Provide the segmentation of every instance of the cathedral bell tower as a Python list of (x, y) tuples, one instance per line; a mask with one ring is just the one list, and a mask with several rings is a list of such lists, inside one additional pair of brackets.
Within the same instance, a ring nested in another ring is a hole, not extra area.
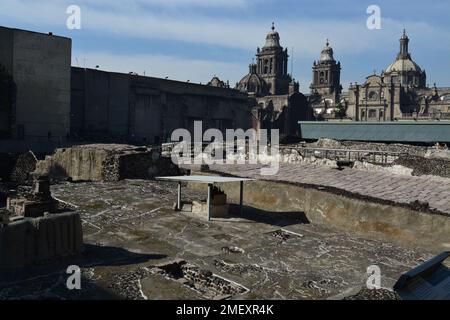
[(288, 54), (287, 49), (284, 49), (280, 44), (280, 36), (275, 30), (274, 24), (272, 24), (271, 32), (267, 33), (266, 42), (262, 49), (258, 48), (257, 50), (256, 59), (257, 73), (267, 84), (269, 93), (272, 95), (279, 95), (288, 94), (289, 90), (289, 83), (291, 82), (291, 78), (288, 74)]
[(332, 99), (336, 104), (336, 101), (340, 95), (342, 88), (340, 81), (340, 77), (341, 67), (340, 62), (336, 62), (333, 56), (333, 49), (329, 46), (329, 42), (327, 39), (326, 46), (322, 51), (320, 57), (319, 61), (314, 61), (313, 68), (313, 81), (310, 87), (312, 94), (318, 94), (326, 98)]

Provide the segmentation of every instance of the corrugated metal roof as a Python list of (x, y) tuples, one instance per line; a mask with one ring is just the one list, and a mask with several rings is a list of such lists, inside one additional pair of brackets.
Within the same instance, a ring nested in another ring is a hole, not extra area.
[(328, 138), (338, 140), (374, 141), (397, 142), (422, 142), (429, 143), (438, 142), (445, 143), (450, 142), (450, 121), (426, 121), (422, 122), (408, 121), (401, 121), (399, 122), (299, 122), (300, 130), (300, 134), (303, 139), (313, 139)]

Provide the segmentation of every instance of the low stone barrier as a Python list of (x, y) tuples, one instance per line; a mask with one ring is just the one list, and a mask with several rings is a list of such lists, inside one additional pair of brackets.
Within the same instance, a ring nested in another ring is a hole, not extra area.
[(31, 219), (26, 219), (6, 224), (0, 224), (0, 272), (14, 270), (47, 263), (62, 258), (76, 255), (82, 252), (83, 248), (83, 240), (81, 220), (79, 213), (69, 212), (71, 213), (52, 214), (37, 218)]
[(65, 179), (69, 178), (75, 181), (117, 181), (125, 179), (150, 179), (158, 175), (176, 175), (179, 171), (178, 167), (173, 164), (170, 158), (161, 157), (160, 150), (143, 147), (139, 147), (127, 145), (105, 144), (94, 144), (77, 146), (71, 148), (59, 149), (52, 155), (46, 157), (44, 161), (39, 161), (37, 165), (36, 173), (42, 175), (48, 175), (52, 178), (61, 179)]
[[(306, 187), (289, 183), (266, 181), (259, 180), (244, 183), (244, 205), (276, 214), (276, 212), (304, 212), (307, 218), (311, 223), (328, 226), (332, 229), (349, 233), (366, 238), (392, 242), (407, 246), (413, 245), (438, 251), (449, 250), (450, 246), (450, 218), (442, 215), (416, 211), (412, 209), (348, 197), (311, 187)], [(239, 203), (239, 187), (232, 184), (217, 184), (226, 193), (231, 203)], [(199, 188), (197, 184), (191, 183), (189, 188)]]

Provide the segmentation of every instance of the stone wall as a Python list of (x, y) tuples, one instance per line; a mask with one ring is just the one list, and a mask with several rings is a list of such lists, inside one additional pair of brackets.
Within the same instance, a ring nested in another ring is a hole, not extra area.
[(61, 179), (65, 179), (69, 178), (74, 181), (116, 181), (124, 179), (149, 179), (159, 175), (174, 175), (179, 173), (179, 169), (172, 163), (170, 158), (161, 158), (159, 150), (127, 145), (107, 144), (94, 144), (90, 145), (83, 145), (65, 149), (57, 149), (54, 154), (46, 157), (44, 161), (39, 161), (37, 165), (36, 173), (42, 175), (48, 175), (53, 178)]
[[(437, 251), (448, 250), (450, 243), (450, 218), (446, 216), (416, 211), (406, 208), (357, 199), (311, 188), (303, 187), (291, 184), (266, 181), (254, 181), (244, 183), (244, 205), (270, 212), (304, 212), (311, 223), (328, 226), (332, 229), (351, 233), (355, 235), (385, 241), (390, 241), (407, 246), (411, 245), (429, 248)], [(239, 204), (239, 187), (232, 183), (218, 184), (226, 193), (231, 202)], [(198, 184), (190, 184), (191, 187), (198, 187)]]
[(55, 179), (61, 179), (70, 178), (74, 181), (100, 181), (103, 179), (102, 172), (102, 164), (107, 157), (107, 150), (80, 146), (80, 147), (57, 149), (53, 155), (46, 156), (44, 160), (38, 162), (36, 169), (36, 174), (47, 175)]
[(83, 249), (83, 241), (81, 220), (79, 213), (64, 213), (62, 214), (49, 215), (34, 219), (27, 219), (7, 224), (0, 225), (0, 271), (19, 269), (46, 263), (58, 259), (79, 254)]
[(185, 128), (193, 132), (193, 120), (202, 120), (205, 128), (217, 128), (221, 130), (235, 128), (242, 128), (247, 129), (250, 125), (249, 105), (247, 95), (236, 90), (192, 83), (135, 75), (72, 67), (71, 96), (71, 133), (74, 139), (107, 143), (114, 142), (152, 144), (157, 145), (168, 140), (175, 129)]

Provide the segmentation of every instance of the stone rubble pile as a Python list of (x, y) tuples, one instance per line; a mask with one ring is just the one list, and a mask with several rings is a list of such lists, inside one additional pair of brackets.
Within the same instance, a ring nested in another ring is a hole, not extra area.
[(432, 175), (450, 178), (450, 159), (428, 159), (421, 157), (409, 155), (401, 155), (394, 163), (394, 164), (403, 166), (411, 169), (412, 175), (416, 176), (427, 175)]
[(38, 161), (36, 157), (32, 151), (27, 152), (22, 154), (18, 156), (17, 160), (11, 174), (10, 180), (17, 183), (21, 185), (25, 184), (30, 181), (30, 175), (36, 168)]
[(213, 261), (215, 266), (219, 271), (230, 273), (242, 275), (243, 274), (247, 274), (255, 272), (260, 272), (264, 270), (263, 267), (260, 266), (256, 264), (243, 264), (239, 263), (233, 264), (235, 263), (229, 263), (223, 260), (217, 259)]
[(367, 289), (365, 288), (360, 290), (357, 294), (344, 298), (344, 300), (401, 300), (400, 296), (398, 296), (395, 292), (387, 290), (388, 289)]
[[(412, 176), (413, 171), (414, 170), (405, 166), (397, 164), (394, 164), (390, 166), (385, 166), (375, 165), (367, 162), (355, 161), (352, 168), (354, 169), (361, 170), (376, 172), (382, 172), (401, 175)], [(399, 162), (395, 162), (393, 163), (397, 163)]]
[(47, 176), (35, 176), (33, 182), (33, 191), (30, 193), (26, 193), (22, 195), (15, 196), (7, 198), (7, 210), (10, 211), (13, 216), (21, 216), (27, 218), (35, 218), (43, 216), (46, 213), (54, 213), (58, 211), (58, 201), (53, 198), (50, 191), (50, 182)]

